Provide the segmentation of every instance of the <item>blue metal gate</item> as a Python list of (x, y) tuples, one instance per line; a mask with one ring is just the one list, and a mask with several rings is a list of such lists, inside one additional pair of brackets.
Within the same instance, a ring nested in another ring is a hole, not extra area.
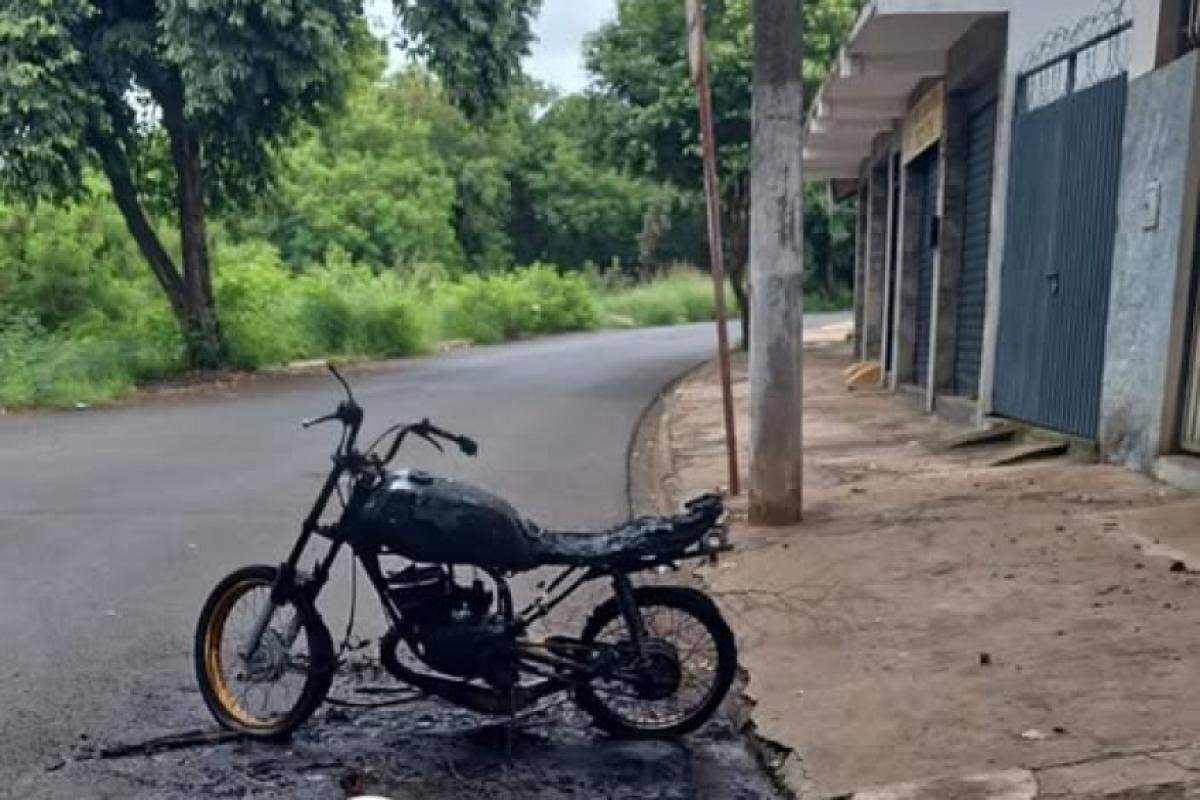
[(1105, 343), (1127, 83), (1123, 65), (1112, 55), (1106, 63), (1096, 48), (1119, 53), (1126, 22), (1025, 73), (1019, 83), (1010, 165), (1007, 226), (993, 400), (995, 413), (1089, 438), (1096, 436)]

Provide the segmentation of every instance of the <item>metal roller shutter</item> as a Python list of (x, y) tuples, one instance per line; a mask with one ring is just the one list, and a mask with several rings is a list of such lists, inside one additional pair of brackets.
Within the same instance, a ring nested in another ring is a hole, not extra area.
[(996, 103), (992, 101), (969, 115), (967, 127), (966, 165), (962, 237), (962, 253), (958, 286), (954, 380), (954, 394), (973, 398), (978, 394), (987, 285), (987, 272), (993, 180)]

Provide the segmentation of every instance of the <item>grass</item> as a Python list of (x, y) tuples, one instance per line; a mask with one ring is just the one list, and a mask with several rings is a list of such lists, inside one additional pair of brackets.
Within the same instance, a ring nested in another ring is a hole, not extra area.
[[(455, 281), (436, 278), (404, 282), (394, 272), (377, 273), (332, 254), (323, 268), (297, 275), (284, 266), (272, 247), (254, 243), (223, 247), (215, 254), (217, 299), (232, 366), (249, 369), (323, 356), (388, 357), (427, 353), (441, 340), (460, 339), (489, 343), (536, 335), (610, 327), (666, 325), (709, 320), (713, 315), (711, 278), (690, 268), (677, 267), (641, 284), (609, 284), (595, 276), (564, 272), (543, 264), (492, 275), (470, 275)], [(164, 302), (153, 288), (125, 289), (136, 302), (124, 302), (121, 317), (92, 316), (48, 331), (29, 313), (0, 314), (0, 407), (67, 406), (116, 400), (135, 391), (139, 383), (185, 372), (179, 335)], [(805, 309), (845, 308), (848, 298), (807, 296)]]
[[(711, 320), (713, 316), (713, 283), (711, 277), (688, 268), (675, 268), (647, 282), (618, 288), (603, 293), (599, 301), (601, 319), (608, 327), (630, 327), (678, 324)], [(732, 299), (732, 293), (727, 290), (726, 296)]]

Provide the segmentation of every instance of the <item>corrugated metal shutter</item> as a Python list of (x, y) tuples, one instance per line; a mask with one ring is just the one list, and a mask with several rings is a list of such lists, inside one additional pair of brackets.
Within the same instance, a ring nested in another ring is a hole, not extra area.
[(1046, 425), (1094, 439), (1098, 427), (1117, 210), (1127, 82), (1123, 75), (1097, 84), (1068, 97), (1060, 193), (1064, 200), (1058, 207), (1056, 259), (1048, 271), (1056, 274), (1051, 281), (1046, 345), (1048, 364), (1054, 365), (1042, 381), (1041, 414)]
[(914, 376), (916, 384), (923, 386), (928, 384), (931, 334), (933, 277), (935, 248), (932, 238), (932, 220), (937, 211), (938, 169), (938, 148), (934, 147), (920, 157), (912, 166), (917, 176), (917, 200), (920, 204), (918, 230), (918, 251), (916, 255), (917, 304), (916, 331), (914, 346)]
[(954, 382), (955, 394), (971, 397), (978, 395), (987, 284), (987, 272), (993, 180), (996, 104), (994, 100), (969, 115), (967, 126), (966, 166), (963, 217), (963, 232), (962, 253), (958, 285)]
[(1014, 127), (994, 400), (997, 413), (1094, 439), (1097, 427), (1106, 333), (1127, 81), (1123, 75), (1094, 84), (1062, 99), (1020, 114)]

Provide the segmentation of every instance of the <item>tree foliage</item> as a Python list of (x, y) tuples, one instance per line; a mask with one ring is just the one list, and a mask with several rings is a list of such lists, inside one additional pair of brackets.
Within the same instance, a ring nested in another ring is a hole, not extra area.
[[(205, 367), (221, 363), (227, 357), (215, 305), (207, 226), (208, 209), (242, 203), (269, 188), (275, 164), (273, 154), (304, 123), (318, 121), (342, 101), (351, 74), (352, 59), (367, 39), (359, 0), (0, 0), (0, 189), (13, 198), (62, 202), (83, 194), (87, 167), (94, 163), (110, 181), (112, 197), (179, 321), (192, 363)], [(504, 100), (530, 42), (530, 18), (537, 0), (478, 0), (450, 3), (397, 2), (395, 8), (413, 46), (442, 78), (446, 89), (472, 117), (481, 117)], [(172, 208), (180, 235), (179, 255), (169, 253), (151, 216), (158, 208)], [(359, 177), (332, 167), (320, 178), (333, 190)], [(376, 200), (403, 175), (375, 176)]]
[(285, 262), (301, 269), (323, 263), (331, 250), (338, 249), (353, 262), (381, 269), (407, 267), (422, 263), (458, 266), (464, 259), (452, 224), (457, 191), (451, 165), (437, 153), (435, 126), (428, 113), (429, 106), (453, 113), (443, 102), (436, 104), (438, 89), (419, 73), (400, 73), (380, 83), (381, 64), (375, 72), (359, 81), (347, 100), (345, 111), (280, 152), (278, 187), (241, 228), (246, 235), (263, 235), (277, 245)]
[[(618, 0), (616, 19), (586, 39), (586, 65), (596, 83), (592, 98), (594, 142), (606, 158), (617, 160), (644, 175), (693, 191), (701, 185), (698, 114), (684, 46), (684, 16), (677, 0)], [(745, 268), (749, 253), (749, 168), (751, 89), (753, 62), (750, 0), (710, 0), (706, 5), (706, 28), (710, 78), (728, 267), (746, 324)], [(804, 3), (805, 47), (804, 77), (806, 98), (812, 100), (863, 0), (822, 0)], [(823, 208), (818, 206), (808, 211), (821, 215)]]
[[(85, 166), (97, 163), (111, 184), (113, 198), (180, 322), (193, 363), (210, 366), (223, 360), (224, 349), (214, 305), (205, 219), (207, 205), (250, 195), (263, 187), (269, 174), (269, 152), (299, 120), (314, 119), (340, 96), (349, 47), (360, 13), (355, 0), (108, 0), (104, 2), (5, 0), (0, 5), (0, 51), (7, 55), (0, 69), (0, 158), (5, 192), (23, 198), (65, 200), (83, 193)], [(178, 259), (169, 254), (145, 209), (148, 196), (164, 185), (170, 189), (182, 239)], [(154, 153), (165, 149), (172, 179), (153, 180)]]
[[(590, 263), (605, 267), (616, 264), (628, 271), (635, 270), (639, 263), (638, 238), (644, 215), (657, 190), (649, 181), (633, 177), (618, 165), (601, 164), (589, 158), (579, 115), (582, 98), (569, 96), (564, 98), (546, 98), (527, 107), (518, 126), (519, 144), (510, 167), (513, 204), (511, 231), (515, 259), (520, 263), (543, 261), (575, 267)], [(538, 115), (539, 106), (549, 109)]]
[(533, 37), (532, 20), (541, 6), (540, 0), (440, 0), (394, 0), (401, 27), (401, 44), (417, 56), (442, 80), (452, 100), (472, 121), (480, 121), (505, 104), (513, 87), (521, 76), (521, 59), (528, 54)]

